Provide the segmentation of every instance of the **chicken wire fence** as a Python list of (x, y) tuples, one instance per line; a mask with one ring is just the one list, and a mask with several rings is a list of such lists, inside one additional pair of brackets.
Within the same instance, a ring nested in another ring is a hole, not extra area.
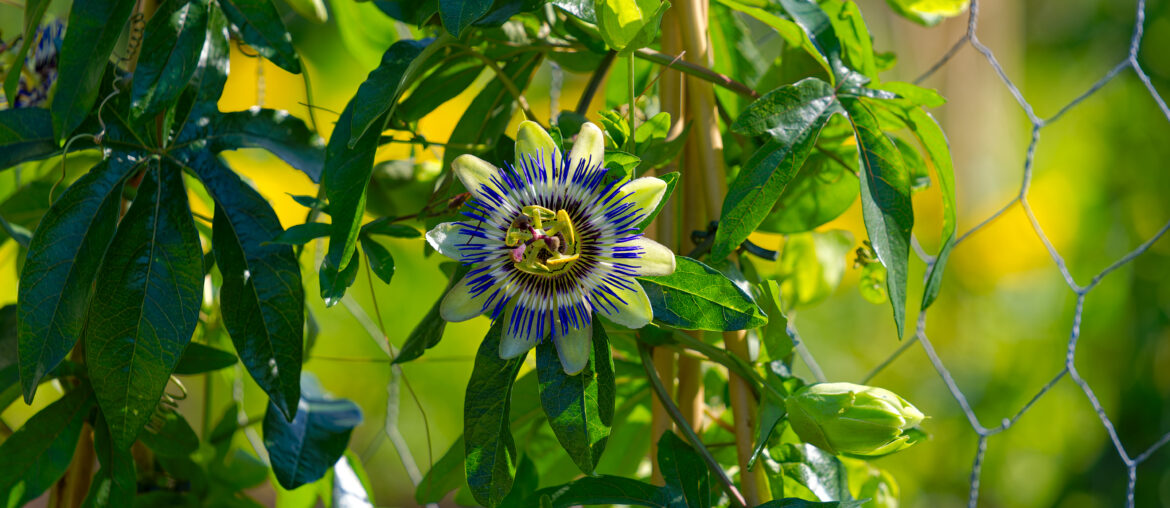
[[(919, 344), (966, 417), (977, 438), (977, 447), (969, 478), (968, 508), (978, 506), (982, 468), (990, 437), (1009, 429), (1060, 381), (1067, 376), (1080, 388), (1096, 413), (1125, 467), (1128, 478), (1125, 506), (1134, 507), (1138, 467), (1154, 453), (1170, 441), (1170, 432), (1165, 433), (1151, 445), (1136, 455), (1124, 443), (1115, 426), (1089, 384), (1080, 374), (1076, 366), (1077, 350), (1086, 295), (1094, 289), (1107, 275), (1130, 262), (1145, 252), (1170, 229), (1169, 221), (1143, 243), (1105, 268), (1085, 284), (1079, 284), (1071, 274), (1064, 259), (1047, 236), (1028, 201), (1028, 194), (1032, 180), (1034, 155), (1043, 129), (1060, 119), (1066, 113), (1094, 94), (1124, 71), (1134, 72), (1157, 104), (1165, 118), (1170, 122), (1170, 109), (1138, 61), (1138, 53), (1141, 47), (1146, 13), (1146, 0), (1137, 0), (1135, 22), (1128, 50), (1122, 59), (1084, 92), (1063, 106), (1052, 117), (1044, 118), (1037, 115), (1032, 106), (1004, 70), (992, 50), (980, 42), (977, 34), (980, 0), (972, 0), (969, 9), (967, 31), (942, 57), (914, 82), (920, 83), (942, 68), (964, 47), (971, 46), (985, 58), (1031, 123), (1031, 138), (1027, 147), (1019, 192), (1000, 208), (957, 239), (953, 248), (959, 248), (963, 242), (999, 218), (1018, 203), (1030, 223), (1031, 229), (1043, 244), (1068, 287), (1077, 296), (1063, 367), (1012, 416), (991, 427), (985, 426), (974, 412), (966, 396), (931, 343), (927, 333), (927, 309), (919, 314), (915, 334), (861, 380), (862, 384), (871, 379), (915, 344)], [(825, 381), (821, 370), (808, 353), (795, 328), (790, 323), (789, 332), (817, 381)], [(927, 265), (927, 275), (937, 259), (925, 253), (915, 240), (915, 252)]]

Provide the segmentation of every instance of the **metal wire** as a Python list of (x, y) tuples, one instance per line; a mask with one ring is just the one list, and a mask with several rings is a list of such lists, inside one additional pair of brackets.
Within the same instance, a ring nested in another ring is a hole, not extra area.
[[(1080, 374), (1076, 366), (1077, 349), (1086, 295), (1107, 275), (1144, 253), (1170, 229), (1170, 221), (1146, 241), (1104, 269), (1083, 285), (1077, 284), (1064, 259), (1046, 235), (1028, 200), (1028, 193), (1032, 180), (1034, 155), (1043, 128), (1060, 119), (1063, 115), (1100, 90), (1123, 71), (1132, 70), (1155, 101), (1166, 119), (1170, 122), (1170, 108), (1155, 88), (1137, 58), (1141, 45), (1145, 19), (1145, 0), (1137, 0), (1134, 27), (1127, 52), (1121, 60), (1083, 93), (1073, 99), (1047, 119), (1039, 117), (988, 47), (981, 42), (977, 35), (979, 0), (971, 0), (967, 32), (934, 64), (914, 82), (918, 84), (946, 65), (962, 47), (969, 45), (984, 57), (1031, 122), (1031, 139), (1026, 152), (1020, 189), (1006, 204), (970, 230), (959, 236), (955, 249), (971, 236), (999, 218), (1010, 208), (1018, 203), (1024, 211), (1033, 231), (1044, 246), (1067, 286), (1077, 297), (1063, 367), (1010, 418), (1005, 418), (995, 427), (987, 427), (981, 423), (964, 393), (936, 351), (926, 332), (927, 311), (920, 312), (914, 337), (902, 345), (865, 377), (866, 382), (893, 362), (916, 341), (921, 346), (948, 390), (966, 417), (977, 438), (975, 455), (969, 478), (968, 508), (978, 506), (982, 468), (991, 437), (1009, 429), (1062, 379), (1068, 377), (1079, 387), (1097, 415), (1127, 472), (1126, 507), (1134, 507), (1138, 466), (1170, 441), (1170, 431), (1134, 457), (1122, 441), (1115, 426), (1087, 381)], [(920, 258), (928, 265), (926, 271), (928, 275), (935, 259), (916, 248)], [(789, 334), (795, 337), (798, 333), (789, 321)]]

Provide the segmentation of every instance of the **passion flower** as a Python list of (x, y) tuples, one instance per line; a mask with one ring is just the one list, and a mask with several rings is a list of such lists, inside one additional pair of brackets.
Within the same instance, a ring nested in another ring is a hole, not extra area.
[(444, 297), (439, 310), (446, 321), (464, 321), (482, 314), (505, 321), (499, 355), (504, 359), (519, 357), (547, 337), (553, 340), (565, 372), (573, 376), (589, 363), (594, 315), (599, 314), (620, 325), (638, 329), (652, 320), (651, 303), (636, 277), (671, 274), (676, 264), (671, 250), (641, 235), (641, 224), (662, 200), (667, 186), (662, 180), (648, 176), (627, 181), (608, 177), (604, 162), (603, 132), (593, 123), (584, 123), (569, 155), (563, 155), (547, 132), (533, 121), (521, 123), (516, 139), (516, 164), (497, 167), (475, 156), (463, 155), (453, 161), (453, 171), (472, 195), (462, 212), (465, 220), (440, 224), (426, 234), (430, 244), (442, 254), (473, 267)]

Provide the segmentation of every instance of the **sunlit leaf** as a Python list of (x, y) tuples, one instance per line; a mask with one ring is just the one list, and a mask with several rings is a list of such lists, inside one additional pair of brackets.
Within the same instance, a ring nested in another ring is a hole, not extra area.
[(593, 475), (607, 443), (614, 417), (615, 397), (615, 385), (613, 365), (608, 342), (603, 326), (593, 326), (592, 347), (592, 356), (589, 363), (582, 372), (571, 376), (565, 373), (556, 350), (551, 340), (542, 341), (537, 347), (537, 369), (540, 382), (541, 402), (550, 425), (562, 446), (582, 472)]
[(474, 367), (467, 387), (464, 410), (464, 431), (466, 480), (477, 502), (489, 507), (497, 507), (512, 488), (516, 459), (516, 449), (510, 426), (510, 413), (512, 389), (525, 355), (509, 360), (499, 358), (499, 350), (503, 329), (503, 320), (498, 320), (485, 337), (477, 353)]
[(767, 318), (746, 292), (721, 273), (702, 263), (686, 257), (676, 256), (676, 271), (671, 275), (652, 277), (643, 277), (638, 279), (647, 293), (654, 311), (654, 319), (680, 329), (696, 329), (716, 331), (731, 331), (757, 327), (767, 322)]
[(296, 74), (301, 73), (301, 61), (292, 43), (292, 39), (283, 22), (279, 13), (271, 0), (222, 0), (217, 2), (228, 20), (242, 37), (244, 41), (262, 56), (288, 72)]

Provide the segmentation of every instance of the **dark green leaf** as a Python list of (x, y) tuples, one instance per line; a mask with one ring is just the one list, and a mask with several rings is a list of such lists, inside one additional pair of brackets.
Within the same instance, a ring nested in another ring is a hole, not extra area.
[(207, 373), (234, 365), (237, 360), (233, 353), (198, 343), (192, 342), (183, 353), (174, 371), (178, 375), (189, 375)]
[(796, 23), (789, 19), (780, 17), (766, 9), (746, 4), (739, 0), (716, 0), (733, 9), (744, 13), (776, 30), (790, 46), (799, 48), (808, 55), (830, 75), (834, 75), (832, 67), (807, 33)]
[[(449, 142), (465, 145), (476, 145), (495, 146), (496, 142), (504, 132), (512, 118), (516, 106), (514, 98), (498, 78), (490, 82), (477, 94), (452, 131)], [(502, 67), (503, 73), (522, 91), (526, 88), (533, 73), (541, 61), (541, 52), (527, 52), (507, 61)], [(443, 168), (450, 168), (453, 158), (469, 152), (449, 147), (444, 151)], [(488, 162), (498, 163), (514, 160), (514, 158), (505, 158)]]
[(499, 508), (529, 508), (539, 503), (537, 490), (539, 486), (539, 478), (535, 463), (530, 455), (524, 455), (520, 460), (518, 465), (513, 489), (508, 494), (500, 503)]
[(944, 218), (941, 238), (943, 243), (931, 268), (924, 290), (922, 309), (928, 308), (938, 296), (942, 281), (942, 277), (949, 254), (956, 241), (957, 213), (954, 183), (954, 170), (947, 140), (944, 133), (931, 115), (919, 108), (910, 108), (907, 117), (911, 130), (925, 149), (934, 166), (943, 200)]
[(787, 332), (787, 318), (782, 312), (782, 304), (780, 300), (781, 290), (776, 280), (764, 280), (760, 285), (762, 293), (757, 301), (762, 301), (761, 308), (769, 315), (769, 321), (762, 334), (766, 357), (774, 361), (783, 361), (791, 355), (795, 345)]
[(279, 12), (270, 0), (219, 0), (219, 4), (228, 20), (247, 43), (261, 55), (288, 72), (296, 74), (301, 72), (301, 62), (292, 43), (292, 39), (281, 19)]
[(0, 308), (0, 411), (4, 410), (14, 400), (19, 389), (18, 330), (17, 305), (11, 304)]
[(369, 235), (382, 235), (400, 238), (417, 238), (423, 235), (418, 230), (413, 227), (403, 224), (392, 222), (390, 218), (384, 217), (368, 223), (362, 227), (362, 232)]
[(193, 87), (197, 92), (197, 98), (199, 102), (209, 103), (214, 109), (214, 104), (218, 102), (227, 79), (230, 63), (230, 38), (228, 22), (222, 10), (212, 8), (209, 13), (208, 30), (203, 54), (191, 83)]
[[(207, 501), (207, 505), (214, 506), (225, 506), (229, 508), (236, 508), (227, 504), (237, 499), (230, 493), (254, 487), (265, 482), (269, 476), (269, 467), (255, 456), (241, 448), (231, 448), (224, 458), (223, 463), (213, 463), (210, 468), (211, 477), (217, 482), (231, 490), (227, 492), (212, 492), (212, 498)], [(276, 414), (275, 418), (283, 421), (283, 417), (277, 412), (271, 411), (273, 406), (269, 405), (270, 410), (266, 415), (266, 422), (269, 415)], [(255, 508), (255, 504), (243, 504), (243, 506), (235, 505), (240, 508)], [(215, 498), (217, 494), (223, 497), (219, 499)]]
[(865, 505), (866, 500), (858, 501), (837, 501), (821, 502), (809, 501), (797, 498), (784, 498), (786, 499), (773, 500), (760, 505), (756, 508), (860, 508)]
[(22, 506), (38, 497), (64, 474), (70, 464), (83, 424), (93, 405), (92, 392), (84, 386), (73, 390), (60, 399), (31, 417), (27, 422), (0, 445), (0, 457), (5, 457), (0, 463), (0, 499), (4, 499), (9, 506)]
[(346, 289), (354, 283), (360, 264), (360, 256), (354, 256), (342, 271), (338, 271), (324, 262), (321, 266), (319, 277), (320, 294), (328, 308), (342, 300)]
[(20, 319), (20, 355), (22, 388), (26, 401), (31, 401), (40, 380), (64, 358), (82, 333), (93, 282), (105, 251), (113, 237), (118, 218), (123, 180), (139, 166), (120, 156), (100, 163), (70, 186), (53, 205), (40, 222), (31, 242), (19, 285), (18, 304)]
[(58, 142), (65, 140), (83, 122), (96, 101), (100, 83), (110, 56), (135, 5), (135, 0), (90, 0), (77, 3), (71, 8), (58, 62), (58, 77), (51, 105), (53, 131)]
[(912, 192), (916, 192), (924, 190), (930, 186), (930, 180), (929, 171), (926, 162), (918, 152), (916, 148), (897, 136), (887, 135), (898, 150), (907, 169), (910, 179)]
[[(120, 449), (112, 445), (108, 426), (100, 412), (94, 423), (93, 437), (95, 452), (102, 468), (96, 473), (82, 506), (86, 508), (114, 508), (135, 505), (137, 488), (135, 464), (129, 450)], [(197, 439), (194, 444), (199, 445)]]
[(583, 505), (614, 504), (663, 508), (687, 507), (681, 500), (679, 493), (657, 486), (632, 479), (617, 476), (603, 475), (596, 477), (584, 477), (567, 484), (543, 489), (537, 492), (542, 496), (548, 496), (553, 508), (566, 508)]
[(860, 174), (863, 215), (869, 237), (880, 260), (888, 271), (888, 290), (899, 337), (903, 336), (910, 235), (914, 220), (910, 197), (910, 184), (909, 175), (898, 151), (880, 130), (868, 99), (843, 97), (842, 102), (852, 122), (861, 156), (861, 169)]
[(422, 356), (426, 349), (435, 347), (440, 342), (447, 322), (441, 318), (440, 311), (441, 302), (448, 291), (465, 276), (469, 269), (469, 265), (458, 265), (450, 279), (446, 288), (432, 307), (410, 334), (393, 362), (397, 364), (407, 362)]
[[(772, 449), (773, 457), (767, 463), (772, 473), (782, 477), (785, 494), (805, 498), (811, 497), (821, 501), (836, 501), (849, 502), (853, 499), (849, 491), (845, 467), (836, 457), (809, 444), (785, 444), (780, 447)], [(777, 484), (781, 478), (776, 478)]]
[(749, 470), (753, 467), (761, 452), (767, 445), (774, 428), (778, 425), (787, 413), (785, 402), (776, 398), (770, 391), (764, 391), (758, 407), (756, 423), (757, 429), (757, 436), (755, 445), (748, 463)]
[[(19, 69), (25, 67), (27, 53), (37, 37), (37, 31), (51, 0), (30, 0), (25, 3), (24, 8), (23, 28), (20, 47), (9, 62), (7, 67)], [(22, 72), (8, 72), (3, 82), (3, 92), (5, 97), (16, 98)]]
[(458, 38), (462, 38), (465, 33), (474, 23), (487, 14), (493, 5), (493, 0), (439, 0), (439, 11), (442, 22), (447, 31)]
[(655, 319), (680, 329), (696, 329), (716, 331), (732, 331), (758, 327), (766, 323), (767, 318), (747, 293), (724, 275), (701, 262), (681, 256), (676, 256), (676, 270), (672, 275), (638, 278), (652, 303)]
[(182, 415), (174, 412), (166, 412), (157, 418), (162, 423), (155, 429), (149, 429), (140, 435), (141, 441), (157, 455), (167, 457), (186, 457), (195, 452), (199, 447), (199, 438)]
[(815, 0), (778, 0), (780, 4), (791, 17), (805, 32), (815, 47), (828, 60), (834, 79), (834, 84), (859, 86), (870, 80), (848, 68), (843, 60), (841, 44), (836, 34), (828, 16)]
[(267, 201), (213, 156), (206, 154), (195, 162), (195, 171), (216, 203), (213, 227), (213, 249), (223, 280), (220, 305), (224, 324), (243, 363), (253, 378), (282, 412), (290, 418), (295, 414), (300, 391), (298, 384), (302, 359), (304, 316), (304, 295), (297, 258), (291, 246), (268, 242), (283, 232), (279, 220)]
[(424, 40), (401, 40), (393, 44), (383, 55), (380, 65), (370, 72), (365, 81), (360, 85), (351, 102), (361, 105), (352, 111), (345, 141), (351, 149), (372, 133), (376, 139), (380, 134), (386, 114), (397, 101), (403, 89), (402, 86), (409, 67), (432, 42), (432, 38)]
[(369, 266), (376, 276), (386, 284), (390, 284), (395, 270), (394, 258), (390, 252), (383, 246), (375, 240), (365, 234), (360, 237), (362, 249), (366, 256)]
[(472, 374), (467, 387), (464, 412), (465, 464), (467, 482), (476, 501), (490, 508), (496, 507), (512, 488), (516, 454), (515, 444), (510, 427), (510, 410), (512, 387), (526, 354), (510, 360), (504, 360), (499, 357), (499, 350), (503, 329), (503, 320), (497, 320), (482, 342), (477, 354)]
[(290, 489), (318, 480), (335, 464), (344, 453), (352, 431), (362, 420), (361, 412), (357, 405), (346, 399), (332, 399), (325, 395), (315, 378), (307, 374), (301, 381), (302, 391), (300, 402), (301, 409), (292, 421), (286, 421), (276, 406), (270, 401), (263, 424), (264, 443), (269, 455), (274, 473), (282, 487)]
[(327, 305), (335, 304), (353, 281), (347, 277), (340, 277), (348, 274), (365, 208), (367, 186), (374, 167), (373, 163), (381, 128), (372, 129), (359, 139), (355, 146), (346, 146), (350, 136), (351, 119), (355, 111), (363, 106), (352, 98), (342, 113), (332, 133), (326, 149), (325, 166), (322, 178), (330, 206), (332, 221), (332, 229), (328, 253), (321, 267), (321, 291)]
[(303, 245), (315, 239), (329, 236), (331, 229), (330, 224), (315, 222), (311, 222), (292, 226), (280, 234), (269, 243), (291, 245)]
[(662, 198), (656, 209), (652, 211), (648, 217), (639, 225), (639, 229), (643, 230), (651, 224), (657, 217), (671, 197), (678, 182), (679, 174), (677, 171), (668, 173), (657, 177), (667, 183), (667, 185)]
[(707, 508), (711, 506), (711, 485), (710, 470), (696, 451), (673, 432), (664, 432), (658, 443), (658, 463), (667, 488), (681, 493), (683, 501), (688, 508)]
[(196, 71), (206, 39), (208, 4), (206, 0), (166, 0), (150, 18), (142, 34), (141, 48), (134, 73), (131, 108), (134, 117), (144, 117), (161, 111), (177, 99)]
[(294, 168), (303, 172), (315, 183), (320, 181), (325, 156), (322, 139), (310, 130), (301, 119), (289, 115), (287, 111), (254, 107), (246, 111), (232, 112), (216, 115), (211, 131), (206, 136), (209, 151), (217, 152), (242, 148), (262, 148), (276, 155)]
[(484, 69), (486, 67), (480, 59), (468, 57), (445, 63), (421, 80), (408, 97), (395, 108), (395, 116), (404, 122), (416, 122), (444, 103), (452, 99), (469, 88)]
[(0, 109), (0, 169), (4, 169), (26, 161), (44, 158), (56, 152), (58, 145), (54, 138), (52, 116), (48, 110), (39, 108)]
[[(815, 78), (808, 78), (797, 83), (774, 91), (752, 105), (746, 114), (749, 122), (757, 115), (766, 116), (765, 122), (751, 122), (756, 125), (751, 128), (743, 127), (741, 131), (757, 133), (768, 132), (773, 139), (760, 148), (746, 163), (730, 187), (723, 205), (719, 225), (709, 259), (722, 260), (737, 248), (764, 221), (785, 188), (801, 167), (815, 144), (817, 136), (830, 117), (839, 110), (833, 95), (833, 89), (826, 83)], [(756, 104), (768, 101), (757, 110)]]
[(555, 6), (576, 17), (591, 24), (596, 24), (596, 20), (594, 6), (594, 0), (548, 0), (548, 3)]
[(592, 344), (593, 353), (589, 363), (581, 373), (571, 376), (565, 373), (552, 340), (544, 340), (537, 347), (537, 367), (542, 405), (551, 427), (562, 446), (582, 472), (589, 474), (594, 473), (609, 437), (614, 415), (615, 401), (615, 385), (612, 359), (604, 327), (595, 325), (593, 329)]
[(132, 205), (120, 223), (98, 274), (85, 331), (86, 359), (91, 381), (117, 448), (127, 449), (150, 418), (182, 353), (189, 342), (196, 326), (203, 293), (203, 258), (199, 237), (188, 208), (187, 194), (180, 168), (169, 165), (148, 167)]

